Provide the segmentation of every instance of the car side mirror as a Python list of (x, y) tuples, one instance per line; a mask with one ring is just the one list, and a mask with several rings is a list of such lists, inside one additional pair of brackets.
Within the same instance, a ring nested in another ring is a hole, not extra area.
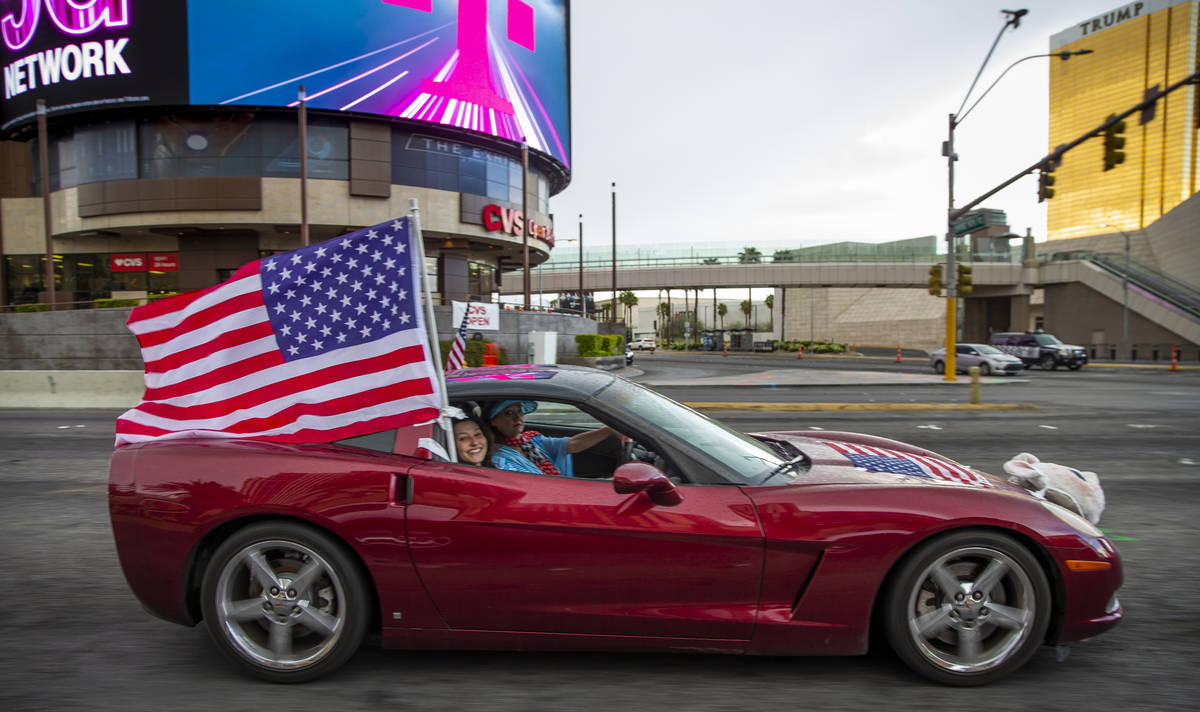
[(614, 491), (619, 494), (627, 494), (645, 491), (653, 503), (660, 506), (676, 506), (683, 502), (682, 495), (666, 475), (650, 464), (641, 462), (630, 462), (620, 466), (614, 471), (613, 484)]

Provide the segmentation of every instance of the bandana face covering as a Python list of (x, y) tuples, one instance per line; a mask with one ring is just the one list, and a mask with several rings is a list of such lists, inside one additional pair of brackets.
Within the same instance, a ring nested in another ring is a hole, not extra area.
[(540, 434), (535, 431), (526, 431), (517, 436), (504, 438), (502, 443), (517, 449), (540, 469), (544, 474), (554, 476), (562, 476), (562, 474), (546, 456), (542, 451), (531, 443), (532, 439)]

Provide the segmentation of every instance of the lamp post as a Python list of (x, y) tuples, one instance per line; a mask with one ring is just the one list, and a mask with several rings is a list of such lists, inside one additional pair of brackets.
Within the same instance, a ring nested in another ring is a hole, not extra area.
[(579, 229), (578, 238), (579, 260), (579, 291), (581, 315), (587, 319), (587, 311), (584, 287), (583, 256), (583, 215), (579, 213)]
[(1125, 231), (1110, 224), (1106, 224), (1105, 227), (1110, 227), (1117, 230), (1124, 236), (1124, 245), (1125, 267), (1122, 274), (1123, 300), (1122, 323), (1122, 337), (1121, 350), (1123, 357), (1129, 360), (1131, 356), (1130, 345), (1128, 339), (1128, 279), (1130, 267), (1130, 236)]
[(612, 282), (612, 297), (613, 307), (610, 311), (609, 317), (609, 321), (615, 324), (616, 320), (615, 315), (615, 304), (617, 296), (617, 218), (616, 197), (615, 182), (612, 182), (612, 268), (611, 272)]
[(948, 115), (948, 139), (943, 143), (942, 154), (947, 158), (948, 176), (948, 204), (946, 242), (947, 252), (944, 281), (946, 292), (946, 305), (944, 381), (956, 381), (957, 305), (956, 244), (955, 223), (961, 212), (954, 209), (954, 163), (958, 158), (954, 148), (954, 133), (956, 128), (979, 103), (1014, 66), (1032, 58), (1056, 56), (1064, 60), (1075, 55), (1090, 54), (1092, 50), (1067, 51), (1032, 55), (1019, 59), (1008, 66), (980, 95), (970, 107), (963, 111), (981, 75), (1005, 30), (1019, 27), (1020, 19), (1028, 13), (1027, 8), (1013, 11), (1003, 10), (1007, 17), (969, 88), (957, 112)]

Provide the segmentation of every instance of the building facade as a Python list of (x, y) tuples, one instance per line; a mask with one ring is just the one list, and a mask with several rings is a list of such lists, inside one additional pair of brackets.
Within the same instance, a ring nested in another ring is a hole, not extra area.
[[(548, 200), (571, 179), (566, 0), (532, 3), (477, 0), (296, 2), (286, 18), (271, 11), (277, 4), (212, 0), (14, 0), (2, 8), (4, 91), (0, 122), (0, 305), (47, 302), (46, 261), (52, 260), (57, 302), (83, 308), (100, 300), (159, 296), (212, 286), (254, 258), (301, 247), (303, 225), (311, 244), (406, 214), (417, 199), (435, 300), (492, 300), (504, 273), (530, 264), (547, 260), (555, 242)], [(45, 106), (48, 186), (43, 186), (37, 103)], [(47, 246), (43, 197), (48, 193), (51, 237)]]
[[(1086, 18), (1050, 38), (1050, 52), (1092, 50), (1092, 54), (1050, 63), (1049, 150), (1070, 142), (1105, 122), (1106, 118), (1134, 107), (1150, 95), (1146, 92), (1165, 89), (1200, 69), (1200, 3), (1195, 0), (1136, 0), (1092, 18)], [(1054, 197), (1048, 201), (1047, 230), (1050, 241), (1144, 229), (1197, 192), (1200, 125), (1197, 85), (1184, 86), (1158, 101), (1152, 113), (1134, 114), (1125, 120), (1124, 162), (1105, 171), (1104, 137), (1094, 137), (1068, 152), (1055, 172)]]

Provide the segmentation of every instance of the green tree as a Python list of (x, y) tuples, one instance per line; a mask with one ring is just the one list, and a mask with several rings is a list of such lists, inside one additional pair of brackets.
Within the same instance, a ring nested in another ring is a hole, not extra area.
[(717, 309), (717, 314), (720, 320), (720, 329), (723, 329), (723, 321), (728, 312), (728, 308), (726, 304), (722, 302), (718, 304)]
[(664, 338), (664, 342), (669, 337), (668, 332), (668, 320), (670, 313), (670, 306), (665, 302), (659, 302), (656, 309), (659, 319), (659, 329), (660, 335)]
[(769, 330), (773, 332), (773, 316), (774, 294), (766, 295), (764, 302), (769, 312), (770, 323)]
[(756, 264), (761, 263), (762, 257), (762, 253), (756, 248), (748, 245), (743, 251), (738, 254), (738, 261), (742, 264)]
[(707, 265), (715, 265), (720, 263), (719, 258), (715, 257), (709, 257), (702, 260), (702, 264)]
[(746, 328), (750, 328), (750, 319), (752, 311), (752, 303), (749, 299), (741, 301), (740, 308), (744, 315)]
[(773, 254), (772, 259), (775, 262), (790, 262), (799, 261), (800, 255), (799, 250), (787, 249), (780, 250), (776, 250)]
[(631, 322), (632, 311), (638, 304), (638, 297), (631, 291), (626, 290), (620, 294), (619, 301), (625, 308), (625, 320), (627, 324)]

